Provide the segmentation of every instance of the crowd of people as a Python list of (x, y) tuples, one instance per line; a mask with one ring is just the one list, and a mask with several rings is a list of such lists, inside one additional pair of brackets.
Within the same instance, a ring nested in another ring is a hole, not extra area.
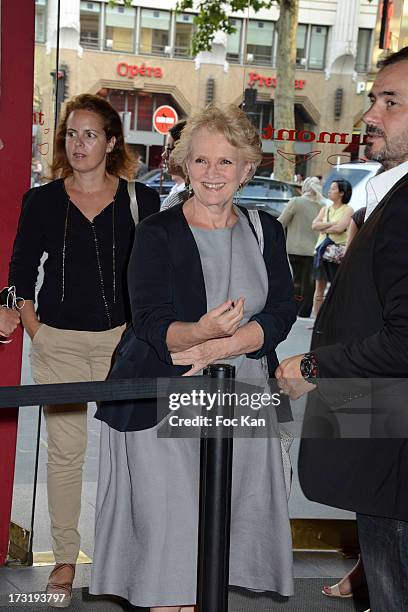
[[(220, 362), (235, 366), (237, 380), (255, 380), (268, 393), (270, 379), (276, 378), (284, 403), (308, 394), (298, 469), (303, 491), (310, 500), (357, 512), (361, 558), (353, 573), (322, 592), (331, 597), (353, 597), (354, 578), (367, 587), (372, 612), (408, 610), (408, 443), (406, 438), (342, 439), (334, 433), (331, 392), (326, 380), (408, 376), (408, 253), (406, 247), (408, 171), (408, 47), (384, 60), (370, 94), (371, 105), (366, 114), (366, 158), (380, 161), (384, 171), (372, 179), (372, 198), (355, 214), (350, 206), (351, 186), (345, 179), (334, 180), (325, 200), (318, 177), (309, 177), (302, 182), (302, 195), (291, 200), (279, 219), (238, 205), (240, 190), (253, 177), (262, 157), (261, 137), (242, 110), (235, 106), (204, 108), (170, 131), (163, 158), (178, 185), (161, 208), (158, 193), (131, 179), (137, 168), (125, 144), (120, 117), (107, 100), (86, 93), (68, 101), (57, 130), (52, 181), (25, 194), (10, 266), (9, 285), (16, 288), (19, 309), (0, 307), (0, 332), (7, 340), (21, 321), (31, 340), (31, 367), (35, 383), (78, 382), (104, 379), (198, 377), (209, 363)], [(95, 521), (95, 540), (90, 593), (116, 595), (154, 612), (193, 612), (196, 608), (198, 513), (199, 439), (157, 435), (163, 424), (155, 399), (101, 403), (95, 416), (101, 421), (100, 459)], [(285, 467), (287, 451), (282, 444), (282, 418), (270, 408), (261, 433), (253, 424), (248, 435), (234, 441), (229, 584), (255, 591), (274, 591), (286, 596), (293, 595), (292, 548), (287, 496), (290, 485)], [(80, 541), (78, 526), (81, 505), (82, 471), (87, 443), (86, 405), (44, 406), (48, 438), (47, 491), (55, 565), (49, 577), (46, 593), (63, 595), (63, 607), (70, 605)], [(276, 348), (287, 336), (298, 315), (307, 317), (313, 312), (316, 317), (310, 352), (278, 362)], [(43, 254), (47, 253), (42, 287), (36, 297), (38, 268)], [(351, 400), (346, 383), (338, 393), (344, 406)]]
[(321, 182), (318, 177), (310, 177), (305, 179), (302, 185), (302, 196), (291, 199), (278, 219), (287, 231), (287, 250), (292, 269), (295, 291), (298, 303), (298, 316), (303, 317), (316, 317), (323, 302), (328, 282), (332, 283), (345, 252), (351, 222), (354, 211), (349, 204), (352, 194), (352, 185), (346, 180), (341, 178), (333, 181), (329, 187), (327, 199), (322, 194)]

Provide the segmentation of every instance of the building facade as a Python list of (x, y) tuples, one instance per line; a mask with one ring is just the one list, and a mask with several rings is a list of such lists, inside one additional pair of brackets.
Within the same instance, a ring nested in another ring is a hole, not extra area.
[[(278, 8), (255, 12), (231, 13), (230, 20), (236, 31), (230, 35), (217, 35), (211, 52), (191, 56), (191, 40), (194, 30), (194, 12), (175, 13), (176, 0), (134, 0), (132, 6), (110, 6), (106, 0), (61, 0), (59, 15), (57, 0), (36, 0), (36, 73), (34, 99), (35, 156), (49, 164), (55, 102), (58, 109), (64, 98), (85, 92), (96, 93), (107, 97), (122, 115), (127, 142), (140, 152), (150, 168), (159, 166), (163, 137), (152, 129), (152, 116), (156, 107), (167, 103), (175, 108), (180, 118), (188, 117), (192, 112), (210, 102), (241, 104), (247, 86), (257, 90), (257, 101), (254, 118), (263, 136), (264, 161), (260, 172), (268, 175), (273, 169), (273, 157), (284, 139), (293, 139), (297, 153), (295, 170), (304, 174), (327, 175), (331, 165), (359, 156), (360, 122), (365, 105), (367, 76), (370, 72), (379, 0), (301, 0), (298, 23), (295, 92), (296, 133), (289, 133), (284, 126), (273, 125), (273, 110), (276, 85), (276, 58), (279, 42), (276, 31)], [(59, 101), (52, 97), (58, 79)], [(56, 47), (59, 47), (58, 71), (56, 67)]]

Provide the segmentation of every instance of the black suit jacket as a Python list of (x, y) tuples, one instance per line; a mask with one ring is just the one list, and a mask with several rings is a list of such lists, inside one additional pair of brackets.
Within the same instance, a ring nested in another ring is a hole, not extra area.
[[(318, 392), (314, 391), (308, 399), (299, 459), (299, 473), (302, 488), (308, 499), (365, 514), (408, 520), (408, 446), (407, 437), (408, 394), (391, 388), (378, 379), (408, 378), (408, 175), (405, 175), (391, 190), (375, 209), (354, 240), (341, 265), (317, 319), (312, 340), (312, 348), (318, 359), (319, 369)], [(338, 439), (336, 408), (353, 410), (361, 398), (362, 405), (371, 409), (364, 419), (370, 418), (371, 439)], [(350, 386), (344, 381), (338, 386), (326, 380), (337, 378), (355, 379)], [(384, 437), (387, 431), (396, 438)], [(358, 398), (355, 402), (350, 401), (354, 395)]]
[[(137, 226), (134, 245), (128, 269), (128, 283), (131, 302), (133, 325), (126, 332), (118, 348), (109, 378), (151, 378), (180, 376), (191, 368), (187, 366), (174, 366), (166, 343), (167, 328), (174, 321), (194, 322), (207, 312), (206, 292), (200, 257), (195, 240), (183, 213), (181, 204), (146, 219)], [(269, 280), (267, 300), (263, 311), (251, 318), (260, 324), (264, 332), (264, 344), (259, 350), (247, 356), (257, 360), (266, 354), (268, 361), (269, 371), (272, 376), (278, 362), (275, 351), (278, 344), (286, 338), (296, 318), (296, 308), (293, 296), (293, 285), (287, 259), (284, 235), (280, 223), (266, 213), (260, 213), (264, 236), (264, 258)], [(147, 401), (102, 403), (95, 416), (107, 422), (110, 426), (121, 431), (142, 429), (156, 425), (156, 404), (154, 400)], [(240, 209), (247, 215), (246, 209)]]

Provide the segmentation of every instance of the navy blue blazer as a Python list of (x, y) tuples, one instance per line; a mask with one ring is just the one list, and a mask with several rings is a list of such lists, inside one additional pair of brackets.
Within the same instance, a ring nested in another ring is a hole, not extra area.
[[(200, 257), (195, 240), (182, 210), (181, 204), (151, 216), (136, 226), (135, 240), (128, 268), (128, 279), (133, 325), (127, 329), (117, 349), (109, 378), (113, 379), (134, 378), (154, 378), (179, 376), (189, 370), (189, 366), (174, 366), (166, 343), (167, 328), (175, 321), (195, 322), (207, 312), (206, 292)], [(296, 318), (293, 285), (287, 258), (284, 234), (281, 224), (268, 214), (260, 212), (260, 216), (264, 235), (264, 256), (268, 277), (268, 295), (264, 309), (251, 318), (262, 326), (264, 334), (264, 345), (246, 357), (257, 359), (267, 355), (269, 372), (272, 377), (278, 363), (275, 349), (287, 336)], [(139, 430), (154, 426), (156, 422), (156, 400), (105, 402), (100, 405), (95, 416), (119, 431)], [(248, 220), (252, 229), (256, 235), (245, 208), (241, 208)]]

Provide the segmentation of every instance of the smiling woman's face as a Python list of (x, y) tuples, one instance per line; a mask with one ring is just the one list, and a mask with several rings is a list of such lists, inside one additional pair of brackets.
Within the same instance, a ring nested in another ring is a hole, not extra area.
[(68, 161), (73, 170), (81, 172), (89, 172), (106, 163), (106, 154), (112, 150), (115, 143), (114, 136), (109, 142), (104, 131), (102, 119), (98, 114), (91, 111), (83, 110), (75, 110), (68, 116), (65, 143), (65, 148)]
[(195, 198), (207, 206), (223, 206), (227, 204), (232, 204), (233, 195), (240, 185), (246, 178), (250, 170), (250, 163), (242, 159), (239, 149), (231, 145), (220, 132), (211, 132), (206, 129), (201, 129), (192, 137), (191, 150), (187, 163), (188, 173)]

